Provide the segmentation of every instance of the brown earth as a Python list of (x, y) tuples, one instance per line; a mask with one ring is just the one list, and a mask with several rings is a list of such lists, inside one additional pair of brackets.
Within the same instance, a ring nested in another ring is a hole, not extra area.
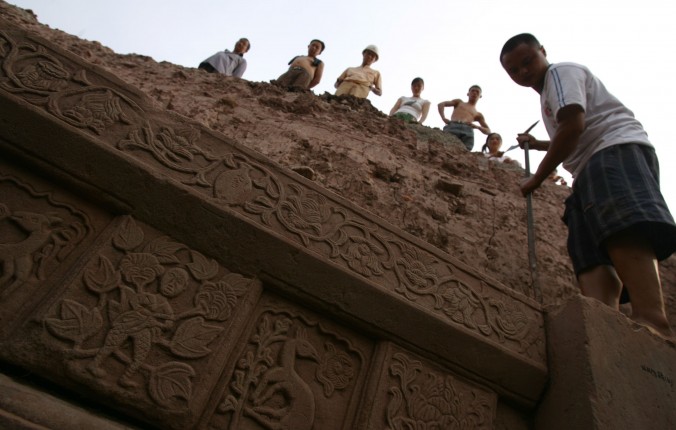
[[(149, 57), (140, 55), (121, 55), (95, 41), (86, 41), (39, 23), (34, 13), (0, 2), (0, 12), (5, 19), (33, 32), (111, 72), (124, 81), (139, 88), (163, 107), (202, 123), (239, 143), (262, 153), (281, 165), (292, 169), (413, 235), (424, 240), (513, 289), (533, 296), (528, 254), (526, 202), (517, 189), (524, 172), (520, 167), (487, 162), (481, 153), (468, 153), (458, 140), (436, 128), (406, 124), (388, 117), (371, 105), (369, 101), (303, 92), (289, 92), (268, 83), (219, 76), (165, 62), (158, 63)], [(547, 183), (533, 195), (538, 282), (545, 305), (556, 305), (578, 292), (566, 250), (566, 228), (560, 220), (564, 200), (569, 192), (568, 187)], [(676, 256), (660, 264), (671, 327), (676, 326)]]

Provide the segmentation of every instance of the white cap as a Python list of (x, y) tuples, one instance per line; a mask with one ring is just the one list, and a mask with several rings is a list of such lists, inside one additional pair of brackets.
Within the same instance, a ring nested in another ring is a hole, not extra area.
[(380, 59), (379, 58), (379, 53), (378, 49), (376, 45), (368, 45), (363, 51), (362, 53), (368, 50), (369, 51), (373, 52), (376, 56), (376, 60)]

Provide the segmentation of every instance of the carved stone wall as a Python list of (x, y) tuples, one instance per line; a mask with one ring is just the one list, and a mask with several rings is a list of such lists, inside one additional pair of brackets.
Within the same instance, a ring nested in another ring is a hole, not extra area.
[[(178, 115), (160, 109), (138, 91), (83, 60), (0, 20), (0, 317), (0, 361), (32, 373), (70, 393), (83, 393), (91, 404), (114, 413), (120, 424), (168, 429), (395, 429), (424, 428), (493, 429), (508, 421), (526, 426), (521, 410), (532, 410), (544, 388), (547, 375), (543, 316), (539, 305), (441, 252), (227, 138)], [(39, 425), (57, 428), (48, 418)]]

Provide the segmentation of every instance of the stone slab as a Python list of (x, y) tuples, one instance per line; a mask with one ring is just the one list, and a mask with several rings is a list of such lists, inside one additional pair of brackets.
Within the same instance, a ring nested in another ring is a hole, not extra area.
[(549, 313), (547, 317), (549, 357), (551, 381), (537, 414), (536, 429), (549, 430), (580, 429), (607, 430), (676, 429), (676, 343), (672, 340), (666, 340), (597, 301), (577, 296), (563, 306)]

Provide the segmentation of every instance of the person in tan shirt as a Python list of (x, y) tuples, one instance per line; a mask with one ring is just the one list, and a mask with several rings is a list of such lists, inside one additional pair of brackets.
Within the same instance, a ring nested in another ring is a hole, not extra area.
[(276, 80), (272, 83), (283, 87), (294, 88), (310, 89), (318, 85), (323, 75), (324, 63), (316, 57), (321, 54), (325, 48), (325, 44), (321, 40), (313, 39), (308, 46), (308, 54), (305, 56), (295, 56), (289, 63), (289, 69)]
[[(467, 149), (471, 151), (474, 145), (474, 129), (478, 129), (484, 134), (488, 135), (491, 131), (485, 120), (483, 115), (476, 110), (476, 105), (482, 96), (482, 90), (478, 85), (474, 85), (469, 88), (467, 103), (459, 99), (455, 99), (439, 103), (438, 106), (439, 113), (443, 121), (447, 124), (443, 129), (443, 131), (453, 134), (461, 140)], [(444, 107), (453, 107), (454, 109), (449, 120), (444, 115)]]
[(365, 98), (372, 92), (379, 96), (382, 94), (382, 85), (380, 72), (370, 67), (379, 57), (378, 48), (374, 45), (369, 45), (362, 51), (363, 59), (361, 66), (348, 68), (338, 77), (335, 86), (337, 89), (335, 96), (348, 95), (352, 95), (359, 98)]

